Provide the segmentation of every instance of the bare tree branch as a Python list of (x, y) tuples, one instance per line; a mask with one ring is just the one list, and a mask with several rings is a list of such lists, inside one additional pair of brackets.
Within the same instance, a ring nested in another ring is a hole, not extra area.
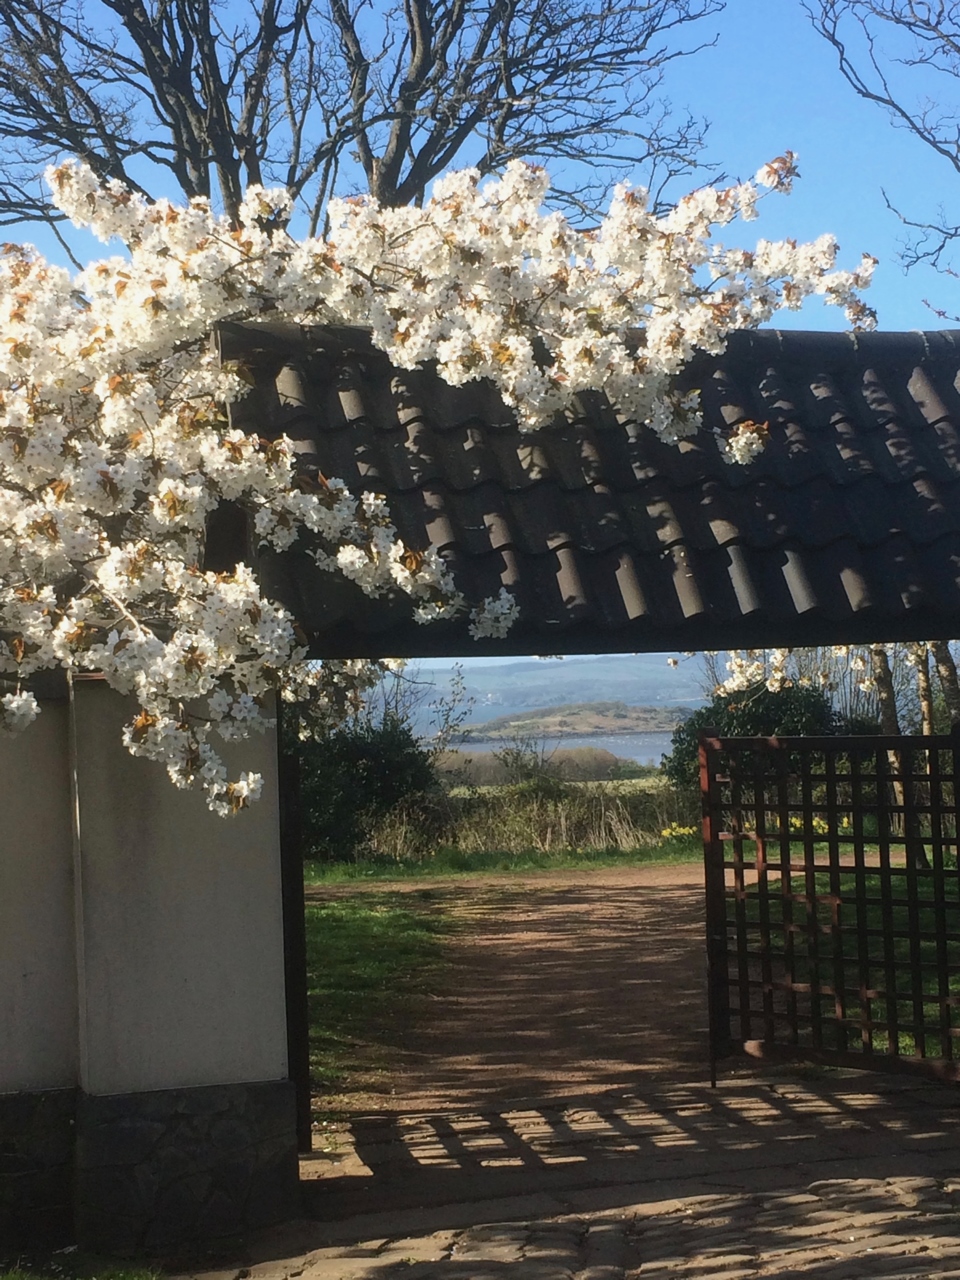
[[(886, 110), (895, 125), (912, 133), (960, 174), (960, 5), (954, 0), (805, 0), (804, 6), (814, 26), (835, 50), (840, 72), (860, 97)], [(903, 257), (907, 267), (924, 261), (941, 268), (960, 234), (960, 229), (944, 218), (925, 220), (908, 216), (888, 202), (889, 206), (914, 233)]]
[(5, 144), (0, 163), (0, 224), (52, 218), (37, 180), (45, 165), (70, 153), (82, 157), (101, 176), (153, 195), (169, 190), (171, 177), (186, 197), (207, 197), (234, 217), (247, 184), (279, 182), (289, 188), (316, 227), (332, 194), (366, 188), (388, 205), (420, 201), (433, 178), (456, 163), (473, 163), (485, 174), (518, 157), (559, 166), (558, 189), (570, 207), (592, 215), (614, 181), (627, 172), (661, 192), (666, 183), (698, 166), (705, 125), (686, 113), (673, 114), (663, 90), (668, 65), (710, 41), (687, 42), (686, 30), (722, 10), (724, 0), (398, 0), (394, 8), (368, 0), (241, 0), (227, 7), (216, 0), (0, 0), (0, 132)]

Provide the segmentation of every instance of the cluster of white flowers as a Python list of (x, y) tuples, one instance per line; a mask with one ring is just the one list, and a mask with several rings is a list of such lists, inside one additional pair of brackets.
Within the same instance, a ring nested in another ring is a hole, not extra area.
[[(696, 395), (675, 393), (675, 378), (695, 351), (720, 352), (729, 331), (756, 325), (814, 293), (845, 308), (853, 323), (871, 323), (857, 293), (869, 282), (872, 259), (853, 271), (835, 270), (836, 244), (828, 237), (809, 245), (761, 243), (752, 254), (716, 244), (714, 228), (756, 211), (757, 184), (696, 191), (663, 218), (651, 213), (644, 193), (620, 187), (600, 228), (584, 232), (542, 206), (548, 183), (544, 171), (517, 163), (484, 187), (470, 169), (442, 180), (423, 208), (383, 208), (368, 198), (333, 203), (330, 237), (295, 240), (284, 229), (290, 202), (285, 192), (251, 189), (234, 227), (198, 200), (185, 207), (145, 200), (71, 162), (48, 172), (56, 207), (122, 250), (72, 276), (24, 246), (0, 250), (0, 682), (0, 725), (16, 730), (37, 714), (28, 679), (43, 668), (100, 671), (111, 686), (136, 698), (140, 710), (125, 732), (129, 750), (164, 762), (178, 786), (201, 785), (216, 812), (234, 812), (257, 796), (261, 780), (248, 774), (230, 782), (212, 742), (263, 728), (267, 696), (286, 681), (332, 718), (350, 708), (380, 672), (376, 664), (307, 664), (293, 617), (263, 595), (249, 566), (218, 574), (202, 569), (206, 521), (222, 501), (245, 508), (259, 543), (283, 552), (305, 534), (319, 565), (357, 583), (366, 593), (405, 592), (422, 622), (465, 608), (440, 557), (403, 547), (381, 497), (355, 497), (335, 478), (303, 484), (290, 443), (230, 429), (224, 406), (247, 392), (248, 370), (217, 364), (209, 335), (222, 321), (362, 325), (398, 367), (434, 362), (448, 383), (489, 378), (526, 427), (545, 423), (584, 391), (605, 391), (618, 409), (673, 441), (698, 426)], [(504, 591), (473, 613), (473, 636), (502, 636), (516, 616), (516, 603)], [(764, 185), (787, 188), (795, 168), (783, 156), (757, 176)], [(745, 461), (756, 444), (744, 427), (731, 455)]]
[[(872, 695), (877, 692), (877, 684), (868, 666), (867, 658), (864, 650), (845, 645), (832, 647), (832, 654), (846, 664), (856, 677), (856, 686), (863, 694)], [(908, 646), (905, 656), (908, 663), (915, 666), (919, 661), (919, 649), (927, 647), (927, 641), (922, 643)], [(884, 646), (889, 654), (890, 650), (889, 646)]]
[(717, 693), (731, 693), (753, 688), (762, 683), (772, 692), (778, 692), (792, 683), (787, 670), (791, 650), (787, 649), (729, 651), (725, 666), (730, 675), (717, 687)]
[(752, 421), (746, 421), (739, 424), (731, 433), (726, 441), (726, 456), (730, 460), (744, 465), (748, 463), (762, 451), (766, 443), (768, 435), (768, 423), (758, 424)]
[[(674, 380), (696, 350), (719, 353), (730, 330), (759, 326), (782, 307), (796, 309), (813, 293), (845, 308), (852, 323), (869, 326), (874, 320), (857, 293), (868, 284), (876, 261), (866, 256), (855, 271), (836, 271), (837, 243), (827, 235), (811, 244), (761, 241), (753, 252), (726, 249), (713, 238), (716, 227), (756, 215), (757, 183), (697, 190), (662, 218), (650, 211), (645, 191), (619, 186), (603, 224), (591, 231), (578, 230), (559, 214), (542, 208), (549, 182), (543, 170), (513, 162), (501, 179), (481, 186), (476, 171), (464, 170), (438, 182), (425, 208), (385, 209), (369, 198), (332, 204), (330, 240), (301, 244), (288, 266), (309, 305), (326, 318), (367, 325), (396, 366), (410, 368), (434, 359), (442, 378), (455, 385), (482, 378), (492, 381), (524, 427), (538, 427), (566, 409), (579, 391), (604, 391), (621, 411), (673, 441), (698, 427), (697, 395), (676, 395)], [(764, 167), (757, 180), (789, 190), (793, 157)]]
[(487, 600), (472, 612), (469, 633), (474, 639), (489, 638), (504, 638), (519, 617), (519, 608), (512, 594), (505, 588), (501, 588), (498, 596)]
[(13, 733), (17, 732), (33, 722), (39, 712), (39, 706), (33, 694), (28, 691), (19, 691), (14, 693), (9, 693), (0, 698), (0, 730)]
[[(822, 669), (813, 676), (798, 676), (790, 672), (790, 660), (795, 650), (789, 648), (728, 651), (725, 665), (729, 674), (717, 687), (715, 692), (723, 694), (737, 692), (763, 685), (772, 693), (797, 684), (808, 686), (816, 680), (821, 688), (828, 688), (830, 679), (827, 671)], [(856, 686), (862, 693), (871, 694), (876, 692), (876, 682), (867, 670), (867, 662), (863, 652), (850, 646), (830, 646), (829, 652), (833, 658), (843, 663), (857, 676)], [(918, 661), (915, 651), (923, 646), (918, 645), (908, 652), (907, 661), (912, 664)]]

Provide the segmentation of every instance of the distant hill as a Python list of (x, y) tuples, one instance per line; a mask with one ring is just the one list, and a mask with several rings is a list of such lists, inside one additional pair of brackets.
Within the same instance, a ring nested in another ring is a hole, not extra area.
[(576, 737), (639, 733), (669, 733), (691, 713), (691, 709), (677, 706), (630, 706), (620, 700), (570, 703), (528, 710), (494, 718), (476, 725), (464, 725), (462, 742), (496, 741), (529, 736), (549, 738)]
[[(639, 654), (540, 660), (527, 659), (495, 664), (471, 659), (463, 668), (466, 693), (473, 703), (469, 713), (472, 724), (528, 711), (589, 702), (622, 702), (631, 707), (697, 708), (704, 702), (702, 664), (698, 658), (681, 658), (677, 667), (669, 667), (666, 654)], [(427, 693), (418, 717), (424, 733), (429, 732), (429, 703), (449, 696), (452, 674), (450, 667), (434, 667), (425, 662), (412, 665), (407, 674), (424, 688)]]

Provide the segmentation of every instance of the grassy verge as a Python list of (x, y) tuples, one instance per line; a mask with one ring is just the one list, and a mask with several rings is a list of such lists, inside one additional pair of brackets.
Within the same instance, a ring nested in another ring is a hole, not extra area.
[(349, 1077), (374, 1071), (386, 1061), (391, 1048), (401, 1040), (403, 1019), (418, 996), (428, 989), (442, 967), (442, 943), (452, 924), (430, 902), (429, 891), (408, 895), (371, 894), (306, 907), (311, 1069), (315, 1091), (328, 1095), (341, 1091)]
[[(436, 870), (481, 868), (506, 854), (528, 868), (531, 851), (548, 856), (544, 865), (557, 865), (556, 858), (582, 859), (585, 854), (606, 859), (612, 854), (650, 857), (650, 851), (663, 843), (663, 834), (699, 833), (699, 798), (690, 790), (676, 790), (662, 776), (600, 783), (567, 781), (545, 774), (507, 785), (439, 788), (410, 796), (378, 814), (368, 813), (351, 843), (357, 857), (416, 864), (431, 863)], [(348, 852), (347, 846), (333, 838), (322, 824), (306, 832), (306, 848), (320, 860)], [(476, 864), (462, 860), (477, 856)]]
[(702, 845), (695, 839), (676, 839), (627, 850), (612, 849), (560, 850), (547, 851), (531, 849), (520, 852), (466, 851), (454, 848), (441, 848), (418, 859), (369, 858), (347, 863), (324, 863), (311, 861), (305, 862), (305, 879), (308, 884), (330, 884), (375, 880), (403, 880), (429, 877), (558, 870), (589, 867), (594, 868), (697, 862), (703, 858)]

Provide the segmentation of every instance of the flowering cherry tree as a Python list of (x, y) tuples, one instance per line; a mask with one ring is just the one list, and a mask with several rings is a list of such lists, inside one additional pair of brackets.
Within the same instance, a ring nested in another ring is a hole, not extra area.
[(792, 686), (812, 686), (827, 691), (844, 720), (877, 719), (885, 735), (900, 735), (904, 695), (911, 718), (918, 712), (923, 735), (934, 733), (934, 709), (930, 665), (933, 658), (950, 721), (956, 723), (960, 706), (956, 664), (948, 643), (940, 640), (903, 643), (874, 643), (867, 645), (836, 645), (817, 648), (728, 651), (725, 664), (727, 676), (717, 682), (716, 693), (754, 692), (764, 687), (774, 694)]
[[(777, 692), (794, 684), (816, 684), (823, 688), (829, 687), (834, 674), (832, 667), (838, 662), (852, 675), (859, 691), (868, 695), (876, 693), (877, 681), (870, 669), (870, 653), (882, 650), (889, 654), (903, 647), (905, 662), (915, 668), (931, 642), (920, 642), (904, 646), (896, 644), (848, 645), (833, 645), (819, 650), (783, 648), (728, 651), (725, 666), (728, 675), (718, 683), (716, 691), (722, 693), (745, 691), (763, 685), (771, 692)], [(804, 659), (802, 672), (796, 669), (795, 658)]]
[[(324, 569), (357, 583), (365, 593), (403, 592), (420, 621), (452, 616), (466, 607), (440, 557), (403, 547), (381, 497), (351, 494), (333, 477), (316, 486), (299, 485), (292, 445), (230, 428), (225, 407), (247, 391), (243, 367), (218, 364), (208, 339), (218, 322), (282, 320), (308, 325), (363, 325), (396, 366), (411, 368), (432, 360), (446, 381), (492, 380), (525, 429), (548, 424), (583, 391), (603, 391), (620, 411), (672, 441), (698, 428), (697, 396), (675, 392), (675, 379), (696, 351), (721, 352), (729, 331), (756, 326), (814, 293), (844, 308), (854, 324), (873, 323), (858, 294), (870, 280), (872, 258), (847, 271), (836, 269), (837, 244), (828, 235), (810, 244), (760, 242), (754, 250), (726, 249), (712, 237), (718, 226), (754, 216), (761, 186), (788, 191), (795, 173), (790, 154), (761, 169), (756, 182), (694, 192), (663, 217), (652, 214), (642, 191), (619, 188), (601, 226), (586, 232), (543, 206), (548, 181), (542, 171), (517, 162), (485, 186), (470, 169), (441, 180), (423, 208), (384, 208), (368, 197), (331, 204), (329, 237), (297, 240), (286, 229), (291, 204), (285, 192), (251, 188), (233, 224), (214, 214), (206, 202), (151, 203), (71, 162), (47, 172), (56, 207), (119, 251), (72, 276), (28, 247), (6, 245), (0, 260), (0, 722), (9, 731), (26, 727), (38, 712), (29, 677), (46, 668), (96, 671), (140, 708), (124, 732), (130, 751), (163, 762), (177, 786), (203, 786), (211, 809), (229, 814), (257, 796), (261, 779), (246, 772), (231, 780), (214, 744), (264, 729), (266, 697), (282, 685), (309, 696), (319, 715), (337, 718), (379, 673), (377, 663), (307, 663), (294, 617), (262, 594), (250, 565), (217, 574), (202, 568), (205, 527), (217, 505), (228, 500), (248, 510), (258, 542), (281, 552), (300, 540)], [(517, 610), (503, 591), (473, 612), (473, 635), (503, 635)], [(745, 464), (762, 445), (762, 430), (749, 424), (727, 441), (731, 460)]]

